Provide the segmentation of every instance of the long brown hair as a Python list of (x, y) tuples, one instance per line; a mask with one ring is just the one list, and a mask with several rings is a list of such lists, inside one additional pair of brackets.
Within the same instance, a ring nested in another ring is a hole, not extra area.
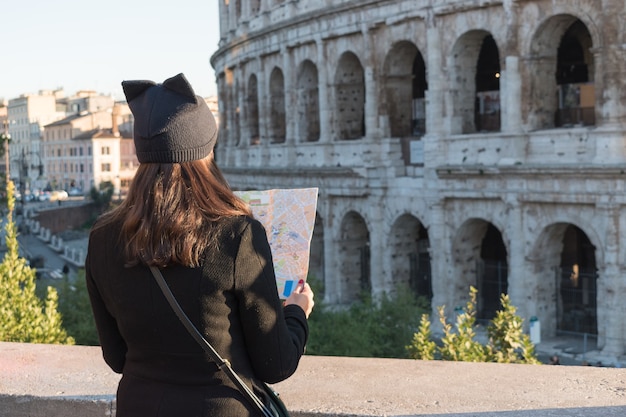
[(249, 206), (234, 194), (215, 162), (211, 153), (206, 159), (182, 163), (141, 163), (129, 188), (128, 196), (118, 207), (102, 216), (97, 223), (95, 229), (118, 221), (122, 224), (120, 237), (128, 267), (140, 263), (162, 267), (175, 263), (192, 267), (199, 266), (203, 254), (206, 248), (212, 245), (216, 245), (222, 218), (251, 214)]

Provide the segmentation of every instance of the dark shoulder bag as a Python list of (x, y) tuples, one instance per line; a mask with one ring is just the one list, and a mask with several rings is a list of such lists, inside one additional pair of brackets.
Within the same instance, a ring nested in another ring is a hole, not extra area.
[(284, 404), (275, 391), (265, 383), (261, 383), (270, 400), (269, 407), (264, 404), (233, 370), (228, 360), (223, 359), (192, 323), (180, 306), (172, 293), (161, 272), (156, 266), (150, 266), (151, 271), (170, 305), (182, 323), (192, 336), (209, 355), (219, 368), (227, 375), (253, 406), (260, 410), (264, 417), (289, 417), (289, 413)]

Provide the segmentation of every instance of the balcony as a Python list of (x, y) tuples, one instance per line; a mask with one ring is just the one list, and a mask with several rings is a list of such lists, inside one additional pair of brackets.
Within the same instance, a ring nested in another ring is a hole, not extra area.
[[(615, 368), (572, 366), (524, 365), (384, 359), (305, 356), (296, 374), (285, 382), (275, 385), (294, 417), (376, 416), (421, 417), (544, 417), (548, 416), (589, 417), (621, 417), (626, 415), (626, 370)], [(86, 417), (115, 416), (114, 397), (119, 377), (108, 369), (101, 358), (100, 348), (94, 347), (27, 344), (1, 342), (0, 347), (0, 415), (8, 417)]]

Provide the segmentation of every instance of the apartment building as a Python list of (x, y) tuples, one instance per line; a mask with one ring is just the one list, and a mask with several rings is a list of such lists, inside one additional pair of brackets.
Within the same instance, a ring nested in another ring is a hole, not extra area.
[(115, 103), (110, 107), (102, 105), (101, 110), (82, 110), (65, 118), (45, 126), (43, 138), (43, 155), (45, 178), (47, 182), (45, 187), (49, 189), (61, 189), (83, 193), (88, 193), (92, 187), (99, 188), (102, 183), (107, 182), (113, 184), (116, 196), (125, 193), (138, 165), (132, 141), (132, 122), (127, 103)]
[(43, 165), (42, 158), (41, 139), (44, 126), (65, 116), (65, 107), (58, 103), (66, 97), (63, 90), (43, 90), (36, 94), (25, 94), (9, 100), (7, 109), (8, 133), (11, 137), (11, 142), (9, 148), (9, 161), (11, 177), (22, 193), (31, 188), (31, 184), (36, 186), (43, 181), (39, 167)]
[(506, 292), (528, 325), (531, 318), (539, 320), (544, 337), (565, 333), (592, 336), (605, 354), (619, 356), (626, 352), (626, 309), (621, 297), (626, 291), (626, 203), (624, 177), (626, 170), (626, 34), (622, 24), (626, 19), (626, 3), (622, 0), (377, 0), (220, 0), (220, 47), (210, 60), (217, 74), (221, 124), (216, 156), (230, 183), (240, 189), (319, 187), (318, 215), (312, 245), (311, 272), (324, 282), (323, 299), (330, 304), (350, 304), (365, 290), (376, 296), (409, 289), (430, 299), (433, 309), (445, 305), (448, 316), (467, 303), (470, 285), (478, 289), (478, 319), (490, 319), (499, 307), (499, 295)]

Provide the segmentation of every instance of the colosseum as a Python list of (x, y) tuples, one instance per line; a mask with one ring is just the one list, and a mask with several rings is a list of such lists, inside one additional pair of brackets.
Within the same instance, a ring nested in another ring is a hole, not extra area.
[(317, 220), (312, 241), (310, 274), (324, 283), (323, 300), (331, 304), (348, 304), (366, 290), (375, 297), (408, 289), (429, 298), (433, 307), (445, 305), (448, 315), (468, 301), (470, 285), (478, 289), (477, 319), (489, 320), (500, 307), (500, 294), (507, 293), (526, 325), (538, 319), (543, 337), (568, 334), (593, 336), (603, 354), (618, 357), (626, 352), (626, 244), (626, 212), (626, 2), (620, 0), (220, 0), (220, 45), (211, 60), (217, 78), (221, 129), (216, 156), (231, 185), (239, 189), (319, 187)]

